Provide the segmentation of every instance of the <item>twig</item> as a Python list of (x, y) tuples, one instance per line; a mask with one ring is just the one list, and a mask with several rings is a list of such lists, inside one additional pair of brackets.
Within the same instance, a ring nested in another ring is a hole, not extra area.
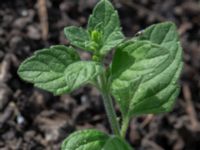
[(189, 86), (186, 84), (184, 84), (183, 87), (183, 93), (186, 104), (186, 110), (189, 116), (189, 117), (191, 124), (192, 130), (197, 131), (195, 130), (199, 130), (200, 124), (199, 126), (199, 122), (197, 118), (197, 114), (194, 107), (192, 100), (191, 92)]
[(12, 55), (8, 54), (4, 57), (4, 59), (1, 64), (0, 67), (0, 82), (6, 82), (9, 78), (9, 72), (11, 61), (11, 56)]
[(144, 138), (142, 141), (143, 144), (144, 142), (144, 145), (148, 145), (152, 148), (149, 149), (153, 148), (151, 149), (155, 150), (165, 150), (163, 148), (156, 143), (148, 139)]
[(43, 40), (47, 40), (48, 36), (49, 28), (48, 20), (48, 16), (47, 7), (46, 0), (40, 0), (36, 1), (38, 2), (38, 13), (41, 25), (42, 34), (42, 38)]
[(147, 127), (146, 126), (150, 123), (152, 123), (150, 122), (154, 119), (154, 115), (152, 114), (148, 114), (150, 115), (147, 115), (141, 125), (140, 124), (141, 128)]
[(181, 24), (178, 30), (179, 35), (181, 36), (188, 30), (192, 28), (192, 24), (189, 22), (185, 22)]

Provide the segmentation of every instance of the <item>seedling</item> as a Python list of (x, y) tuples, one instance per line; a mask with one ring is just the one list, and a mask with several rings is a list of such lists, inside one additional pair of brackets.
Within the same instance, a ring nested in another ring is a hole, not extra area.
[[(93, 85), (101, 92), (109, 122), (113, 131), (113, 135), (109, 135), (105, 133), (92, 129), (76, 132), (65, 139), (62, 145), (62, 150), (131, 150), (132, 148), (124, 141), (129, 122), (132, 116), (137, 116), (147, 114), (157, 114), (170, 111), (179, 92), (179, 86), (177, 82), (179, 78), (182, 67), (182, 51), (174, 23), (170, 22), (155, 24), (147, 28), (129, 40), (125, 38), (121, 30), (118, 14), (114, 9), (111, 3), (107, 0), (101, 0), (94, 9), (92, 14), (89, 18), (87, 29), (73, 26), (64, 28), (64, 32), (72, 46), (57, 45), (38, 51), (31, 57), (24, 61), (19, 68), (18, 73), (21, 78), (34, 84), (35, 86), (53, 93), (55, 95), (59, 95), (71, 92), (88, 83)], [(74, 47), (88, 51), (92, 54), (92, 60), (88, 61), (81, 60)], [(105, 67), (103, 61), (107, 53), (113, 48), (116, 49), (112, 62), (109, 67)], [(115, 99), (120, 108), (121, 114), (121, 126), (117, 119), (113, 104), (112, 97)]]

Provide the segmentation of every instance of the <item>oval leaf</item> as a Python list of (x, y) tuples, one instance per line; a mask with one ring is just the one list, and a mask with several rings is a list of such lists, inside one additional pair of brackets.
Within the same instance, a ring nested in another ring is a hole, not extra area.
[[(112, 87), (113, 94), (116, 98), (124, 115), (128, 115), (128, 116), (152, 113), (156, 113), (165, 112), (171, 110), (173, 104), (177, 96), (179, 89), (177, 82), (181, 72), (182, 68), (182, 50), (180, 44), (178, 40), (178, 36), (175, 25), (172, 23), (168, 22), (166, 23), (156, 24), (145, 30), (143, 32), (140, 36), (133, 40), (127, 42), (121, 45), (117, 50), (113, 60), (112, 69), (112, 80), (113, 78)], [(122, 91), (130, 91), (127, 93)], [(123, 58), (127, 57), (127, 59)]]
[(25, 60), (20, 66), (18, 70), (18, 73), (21, 78), (29, 82), (34, 83), (34, 85), (38, 87), (53, 93), (56, 95), (68, 92), (67, 85), (65, 81), (64, 74), (66, 67), (80, 59), (78, 55), (75, 51), (74, 49), (60, 45), (56, 45), (58, 46), (53, 46), (47, 49), (40, 50), (36, 52), (33, 56)]
[(90, 129), (88, 130), (78, 131), (72, 134), (67, 138), (66, 138), (62, 144), (62, 150), (131, 150), (130, 146), (123, 140), (120, 138), (115, 136), (111, 136), (111, 137), (104, 133), (96, 130)]

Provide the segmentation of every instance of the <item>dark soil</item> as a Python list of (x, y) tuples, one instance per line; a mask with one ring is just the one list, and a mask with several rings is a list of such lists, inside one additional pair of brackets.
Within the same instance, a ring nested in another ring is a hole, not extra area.
[[(86, 26), (87, 19), (91, 11), (97, 0), (47, 0), (48, 17), (48, 21), (41, 23), (39, 18), (45, 18), (44, 14), (39, 12), (40, 4), (35, 0), (1, 0), (0, 5), (0, 150), (58, 150), (63, 139), (69, 135), (72, 131), (88, 128), (97, 128), (106, 132), (110, 132), (108, 123), (100, 96), (97, 90), (89, 86), (81, 88), (69, 95), (65, 95), (56, 97), (49, 93), (33, 87), (32, 85), (20, 80), (16, 72), (19, 65), (24, 59), (28, 57), (36, 50), (56, 44), (68, 44), (63, 33), (63, 27), (72, 25)], [(155, 116), (151, 115), (134, 118), (131, 122), (127, 135), (129, 141), (136, 150), (200, 150), (200, 54), (200, 0), (117, 0), (113, 0), (113, 3), (118, 10), (121, 19), (123, 30), (128, 37), (130, 37), (140, 30), (154, 23), (170, 20), (177, 24), (181, 39), (184, 51), (184, 60), (185, 64), (180, 82), (182, 89), (176, 104), (172, 112), (165, 114)], [(88, 54), (83, 52), (79, 52), (83, 58), (87, 58)], [(49, 23), (49, 31), (44, 26)], [(48, 35), (44, 33), (47, 31)]]

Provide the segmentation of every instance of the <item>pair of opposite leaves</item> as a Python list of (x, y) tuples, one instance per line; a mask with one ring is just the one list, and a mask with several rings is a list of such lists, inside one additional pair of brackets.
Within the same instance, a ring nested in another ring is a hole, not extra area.
[[(104, 56), (108, 53), (111, 48), (116, 48), (112, 63), (109, 68), (109, 82), (111, 80), (110, 91), (115, 98), (121, 109), (123, 118), (129, 118), (133, 115), (138, 115), (152, 113), (158, 113), (165, 112), (170, 110), (177, 96), (179, 89), (177, 82), (182, 68), (182, 50), (178, 39), (178, 35), (174, 23), (168, 22), (153, 25), (144, 30), (141, 34), (128, 41), (124, 40), (124, 37), (121, 31), (118, 15), (109, 1), (105, 0), (101, 0), (95, 7), (92, 15), (90, 16), (87, 30), (76, 27), (69, 27), (65, 28), (65, 34), (73, 46)], [(49, 48), (38, 51), (31, 57), (24, 61), (19, 68), (18, 73), (21, 78), (32, 83), (36, 86), (51, 92), (57, 95), (68, 93), (87, 83), (90, 83), (101, 74), (106, 71), (101, 63), (93, 61), (81, 61), (79, 56), (74, 49), (74, 48), (61, 45), (57, 45)], [(81, 150), (81, 143), (78, 148), (71, 149), (66, 145), (65, 150), (74, 150), (80, 148)], [(91, 131), (94, 139), (100, 137)], [(88, 144), (84, 144), (82, 149), (86, 150), (84, 145), (90, 145), (96, 142), (91, 142)], [(78, 132), (81, 137), (85, 135)], [(101, 140), (96, 140), (101, 142)]]

